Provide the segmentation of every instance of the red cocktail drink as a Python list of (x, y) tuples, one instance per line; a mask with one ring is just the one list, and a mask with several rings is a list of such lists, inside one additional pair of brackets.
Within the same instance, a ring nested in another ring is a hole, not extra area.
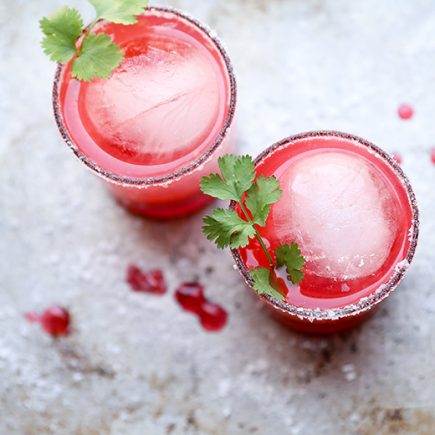
[(233, 140), (230, 130), (235, 108), (236, 86), (231, 64), (220, 42), (200, 23), (177, 11), (161, 8), (147, 8), (136, 24), (128, 26), (101, 21), (93, 31), (107, 33), (123, 50), (125, 58), (109, 79), (98, 79), (91, 82), (82, 82), (71, 77), (71, 62), (58, 68), (54, 88), (54, 106), (57, 123), (64, 139), (74, 152), (87, 166), (110, 182), (110, 187), (118, 201), (134, 212), (153, 217), (172, 217), (190, 212), (206, 204), (211, 199), (200, 192), (199, 183), (202, 176), (214, 170), (217, 157), (233, 148)]
[[(328, 333), (348, 328), (362, 321), (399, 283), (413, 258), (418, 236), (418, 211), (414, 194), (408, 180), (398, 164), (386, 153), (374, 145), (358, 137), (338, 132), (314, 132), (290, 137), (270, 147), (256, 159), (256, 175), (274, 176), (279, 180), (283, 194), (281, 200), (273, 205), (265, 227), (258, 229), (271, 255), (278, 244), (297, 242), (306, 260), (303, 279), (300, 285), (293, 285), (286, 278), (286, 273), (277, 272), (276, 280), (281, 292), (285, 295), (285, 302), (266, 296), (261, 296), (277, 318), (293, 328), (305, 332)], [(258, 266), (269, 266), (264, 253), (255, 238), (247, 247), (233, 251), (234, 258), (247, 283), (252, 286), (252, 280), (248, 270)]]

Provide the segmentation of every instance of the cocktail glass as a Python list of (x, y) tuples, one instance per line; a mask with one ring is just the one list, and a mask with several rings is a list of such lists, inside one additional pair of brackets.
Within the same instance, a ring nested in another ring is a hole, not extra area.
[(236, 104), (236, 84), (231, 62), (219, 39), (204, 24), (181, 12), (171, 8), (148, 7), (138, 19), (138, 23), (128, 26), (101, 21), (95, 28), (96, 33), (103, 31), (122, 47), (125, 57), (121, 65), (108, 80), (95, 80), (89, 83), (81, 82), (71, 77), (71, 63), (58, 66), (54, 83), (53, 102), (56, 121), (64, 141), (85, 165), (108, 182), (108, 186), (118, 202), (131, 211), (148, 217), (169, 218), (184, 215), (194, 211), (208, 203), (210, 198), (200, 192), (199, 183), (202, 176), (216, 170), (218, 156), (233, 150), (234, 136), (231, 128)]
[[(349, 134), (331, 131), (317, 131), (289, 137), (268, 148), (255, 159), (257, 175), (275, 175), (280, 181), (283, 196), (279, 202), (273, 205), (265, 227), (259, 229), (271, 255), (278, 244), (297, 242), (306, 260), (304, 279), (300, 285), (292, 285), (282, 270), (277, 271), (277, 285), (285, 297), (284, 302), (267, 295), (260, 296), (275, 317), (293, 329), (310, 333), (331, 333), (355, 326), (372, 314), (379, 305), (398, 285), (412, 261), (417, 244), (419, 228), (418, 210), (414, 193), (408, 180), (401, 168), (386, 152), (366, 140)], [(231, 250), (237, 266), (248, 285), (252, 288), (251, 268), (268, 265), (265, 254), (254, 238), (247, 247)]]

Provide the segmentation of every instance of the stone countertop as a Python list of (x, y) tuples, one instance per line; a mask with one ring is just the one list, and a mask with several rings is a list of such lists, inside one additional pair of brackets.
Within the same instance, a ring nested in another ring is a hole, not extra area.
[[(341, 0), (187, 0), (163, 2), (185, 9), (215, 28), (229, 49), (237, 73), (239, 94), (237, 120), (239, 150), (254, 154), (284, 136), (307, 130), (336, 129), (358, 134), (403, 157), (403, 168), (412, 180), (421, 209), (421, 236), (416, 258), (403, 283), (372, 320), (350, 333), (326, 337), (307, 337), (288, 331), (270, 319), (244, 285), (227, 252), (219, 252), (200, 235), (201, 214), (169, 223), (152, 222), (131, 216), (113, 202), (98, 179), (83, 168), (62, 143), (51, 114), (51, 85), (54, 68), (39, 49), (38, 19), (64, 4), (64, 0), (12, 1), (0, 0), (0, 343), (0, 434), (25, 434), (230, 435), (247, 434), (432, 434), (435, 426), (435, 289), (435, 166), (430, 163), (430, 150), (435, 144), (435, 37), (435, 3), (425, 0), (363, 0), (356, 2)], [(220, 334), (203, 332), (195, 318), (179, 310), (172, 293), (181, 280), (196, 278), (206, 285), (208, 296), (229, 310), (229, 324)], [(55, 303), (69, 307), (74, 319), (74, 331), (69, 337), (55, 342), (21, 316), (23, 312), (42, 309)], [(163, 268), (170, 290), (164, 297), (132, 293), (125, 282), (125, 269), (131, 261), (146, 269)], [(406, 123), (397, 117), (397, 106), (408, 101), (415, 107), (415, 117)], [(92, 10), (85, 1), (70, 1), (90, 19)]]

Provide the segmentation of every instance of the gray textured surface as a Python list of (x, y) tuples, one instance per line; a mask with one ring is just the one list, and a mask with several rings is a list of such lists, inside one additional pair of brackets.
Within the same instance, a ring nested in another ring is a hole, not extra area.
[[(403, 284), (371, 321), (352, 333), (326, 338), (307, 338), (285, 330), (268, 317), (245, 288), (227, 253), (217, 251), (200, 236), (201, 214), (172, 223), (149, 222), (130, 216), (114, 204), (98, 180), (84, 169), (61, 142), (51, 114), (50, 92), (54, 66), (40, 53), (37, 19), (65, 2), (61, 0), (0, 0), (0, 434), (263, 434), (432, 434), (435, 426), (435, 295), (434, 291), (435, 225), (435, 167), (429, 161), (429, 150), (435, 143), (435, 37), (435, 5), (433, 1), (257, 0), (188, 0), (167, 2), (190, 11), (217, 29), (231, 52), (239, 82), (238, 127), (240, 150), (257, 154), (262, 148), (289, 134), (312, 129), (339, 129), (361, 135), (390, 151), (400, 151), (404, 159), (403, 167), (413, 182), (422, 212), (422, 232), (417, 256)], [(198, 276), (207, 286), (208, 296), (226, 306), (231, 318), (224, 332), (213, 335), (203, 332), (194, 318), (177, 308), (171, 292), (161, 298), (131, 293), (123, 280), (127, 263), (135, 262), (146, 268), (162, 266), (172, 291), (180, 280)], [(41, 309), (55, 302), (68, 306), (74, 316), (75, 334), (55, 344), (36, 327), (23, 321), (21, 312)], [(401, 101), (410, 101), (417, 110), (411, 122), (399, 121), (395, 110)], [(84, 1), (69, 1), (88, 13), (92, 11)], [(204, 272), (209, 265), (215, 268), (209, 276)]]

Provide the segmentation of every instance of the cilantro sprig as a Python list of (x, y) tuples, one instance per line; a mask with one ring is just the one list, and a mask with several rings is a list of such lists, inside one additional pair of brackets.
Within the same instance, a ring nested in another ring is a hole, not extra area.
[(96, 10), (96, 16), (92, 23), (84, 29), (83, 21), (78, 10), (65, 6), (61, 8), (49, 17), (42, 18), (39, 23), (44, 36), (41, 45), (44, 51), (53, 62), (64, 63), (71, 61), (75, 57), (72, 66), (72, 76), (82, 81), (90, 81), (96, 78), (109, 78), (112, 73), (121, 63), (124, 57), (123, 53), (119, 45), (115, 44), (109, 36), (103, 33), (95, 34), (91, 33), (96, 24), (102, 19), (115, 23), (127, 25), (137, 23), (137, 17), (148, 5), (148, 0), (89, 0)]
[(201, 190), (205, 193), (218, 199), (236, 201), (241, 211), (242, 217), (233, 209), (216, 208), (209, 216), (204, 217), (202, 230), (208, 239), (215, 242), (219, 249), (229, 247), (233, 249), (245, 247), (251, 239), (256, 238), (265, 254), (270, 267), (256, 267), (249, 271), (253, 281), (253, 287), (258, 293), (270, 295), (280, 300), (284, 299), (283, 295), (275, 288), (273, 277), (273, 270), (285, 267), (288, 279), (295, 284), (300, 284), (304, 276), (303, 269), (305, 262), (297, 243), (280, 245), (274, 250), (275, 262), (259, 232), (257, 227), (264, 227), (272, 205), (280, 200), (282, 193), (278, 180), (273, 176), (266, 177), (262, 175), (256, 177), (254, 162), (250, 156), (241, 156), (227, 155), (219, 158), (218, 162), (221, 174), (211, 174), (202, 178), (201, 185)]

